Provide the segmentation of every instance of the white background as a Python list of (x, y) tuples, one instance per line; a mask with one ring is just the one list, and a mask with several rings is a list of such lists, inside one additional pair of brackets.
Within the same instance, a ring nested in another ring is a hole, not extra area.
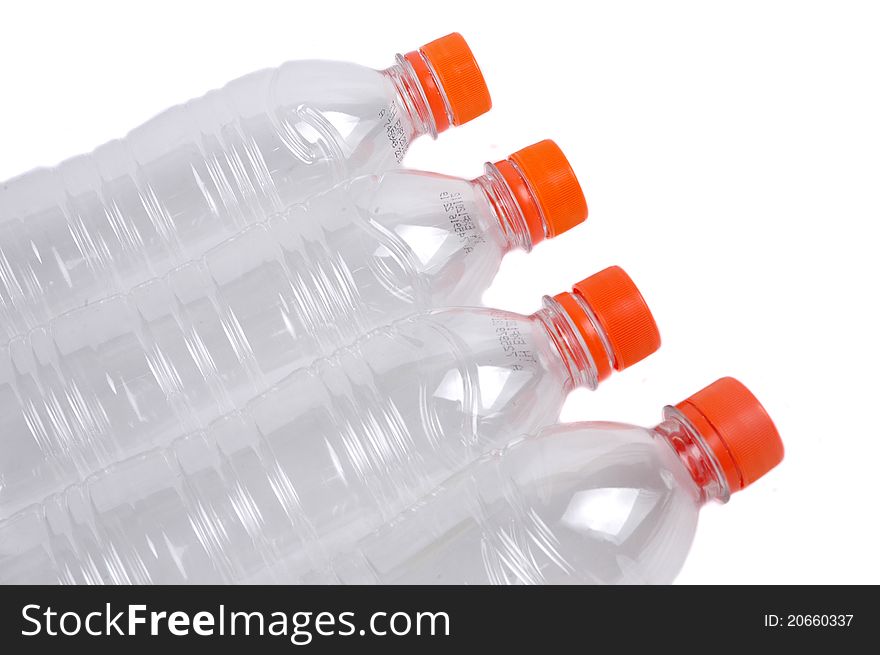
[(554, 138), (567, 153), (583, 183), (591, 210), (588, 222), (558, 240), (508, 257), (485, 302), (528, 313), (537, 308), (541, 294), (558, 292), (591, 273), (615, 262), (629, 270), (654, 310), (665, 344), (654, 357), (606, 382), (599, 391), (574, 393), (566, 406), (563, 419), (612, 419), (652, 426), (664, 404), (676, 402), (723, 374), (736, 376), (752, 388), (775, 418), (788, 450), (782, 466), (723, 506), (708, 506), (680, 583), (880, 583), (877, 477), (880, 466), (880, 326), (878, 320), (880, 269), (880, 14), (871, 2), (498, 2), (306, 2), (151, 2), (4, 3), (0, 21), (0, 179), (92, 149), (170, 106), (253, 70), (300, 58), (332, 58), (385, 67), (400, 53), (454, 30), (468, 38), (489, 83), (496, 108), (472, 124), (416, 144), (405, 162), (413, 167), (466, 176), (480, 175), (481, 165), (543, 138)]

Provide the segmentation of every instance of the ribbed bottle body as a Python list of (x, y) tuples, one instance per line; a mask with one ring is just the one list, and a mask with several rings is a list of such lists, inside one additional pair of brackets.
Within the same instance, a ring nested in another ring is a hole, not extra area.
[(215, 418), (237, 409), (288, 374), (381, 325), (414, 312), (449, 304), (477, 305), (498, 268), (507, 242), (479, 187), (461, 179), (396, 170), (385, 175), (359, 177), (248, 228), (199, 259), (131, 290), (66, 314), (10, 344), (0, 355), (0, 415), (4, 424), (0, 471), (0, 506), (7, 514), (113, 462), (206, 426)]
[(74, 157), (53, 168), (36, 170), (0, 185), (0, 340), (7, 340), (66, 311), (128, 289), (198, 256), (245, 227), (352, 176), (396, 167), (411, 140), (419, 133), (391, 75), (352, 64), (304, 60), (248, 75), (202, 97), (167, 110), (120, 139), (99, 147), (91, 154)]
[(490, 310), (450, 309), (424, 314), (375, 331), (332, 356), (297, 371), (240, 410), (172, 443), (109, 467), (77, 485), (0, 523), (0, 577), (3, 581), (84, 582), (293, 582), (307, 580), (327, 562), (461, 467), (516, 433), (546, 425), (557, 418), (571, 378), (543, 324), (532, 318)]

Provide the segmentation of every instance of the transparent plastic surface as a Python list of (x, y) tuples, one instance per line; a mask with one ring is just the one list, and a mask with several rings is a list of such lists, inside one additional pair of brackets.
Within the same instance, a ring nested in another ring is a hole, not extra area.
[(349, 347), (292, 374), (238, 413), (221, 418), (207, 429), (176, 440), (169, 448), (154, 450), (116, 464), (40, 504), (29, 507), (0, 524), (0, 582), (126, 583), (295, 582), (321, 567), (333, 553), (350, 548), (356, 540), (389, 519), (468, 462), (520, 432), (554, 422), (569, 389), (576, 384), (596, 384), (586, 371), (573, 378), (572, 363), (560, 347), (560, 339), (575, 339), (573, 325), (550, 307), (530, 317), (485, 309), (447, 309), (419, 315), (373, 332)]
[(249, 228), (196, 261), (132, 290), (64, 315), (0, 351), (0, 508), (4, 515), (79, 480), (110, 463), (204, 427), (219, 416), (235, 410), (294, 371), (379, 326), (412, 313), (444, 305), (478, 305), (505, 252), (514, 244), (492, 207), (491, 190), (478, 181), (400, 170), (358, 178)]
[(585, 423), (555, 426), (481, 458), (373, 534), (360, 541), (353, 553), (336, 558), (332, 566), (310, 578), (319, 582), (410, 584), (654, 584), (671, 583), (681, 568), (691, 544), (704, 495), (677, 454), (661, 433), (637, 427), (610, 423)]
[(350, 177), (396, 167), (412, 139), (433, 129), (419, 111), (420, 94), (404, 62), (383, 72), (347, 63), (303, 60), (248, 75), (202, 97), (167, 110), (125, 136), (50, 169), (39, 169), (0, 185), (0, 340), (5, 341), (66, 311), (125, 290), (198, 256), (245, 227)]

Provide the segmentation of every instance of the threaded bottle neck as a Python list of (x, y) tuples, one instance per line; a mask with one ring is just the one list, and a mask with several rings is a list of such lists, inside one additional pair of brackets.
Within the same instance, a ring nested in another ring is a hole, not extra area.
[(515, 188), (494, 164), (486, 163), (484, 175), (472, 180), (483, 192), (504, 236), (507, 250), (522, 249), (529, 253), (534, 245), (544, 237), (544, 217), (536, 200), (525, 182)]
[[(542, 308), (531, 317), (540, 322), (547, 331), (569, 373), (569, 378), (566, 385), (566, 391), (583, 386), (592, 390), (596, 389), (600, 381), (599, 369), (596, 357), (611, 358), (610, 352), (595, 352), (591, 351), (568, 311), (554, 298), (545, 295)], [(589, 315), (594, 322), (596, 331), (602, 331), (591, 311)]]
[[(435, 116), (436, 107), (432, 109), (428, 94), (420, 77), (410, 61), (402, 55), (396, 55), (396, 64), (381, 72), (393, 83), (396, 93), (396, 103), (406, 114), (409, 122), (413, 127), (414, 133), (410, 136), (415, 137), (427, 134), (434, 140), (444, 128), (438, 122)], [(442, 94), (441, 86), (436, 82), (438, 92)], [(427, 79), (434, 79), (430, 70)], [(426, 75), (423, 71), (421, 78), (426, 80)]]
[(675, 408), (670, 406), (664, 409), (665, 420), (653, 429), (654, 435), (670, 446), (680, 460), (698, 489), (700, 502), (705, 503), (714, 500), (724, 503), (728, 501), (731, 493), (729, 485), (721, 467), (711, 448), (690, 421)]

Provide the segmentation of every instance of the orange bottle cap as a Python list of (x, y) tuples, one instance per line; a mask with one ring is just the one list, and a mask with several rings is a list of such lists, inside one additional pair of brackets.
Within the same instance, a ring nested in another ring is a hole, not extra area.
[(731, 493), (741, 490), (761, 477), (781, 462), (784, 456), (784, 448), (779, 434), (772, 420), (762, 405), (746, 387), (734, 378), (727, 377), (720, 379), (676, 405), (676, 409), (688, 419), (713, 452), (727, 480)]
[[(558, 294), (555, 298), (573, 320), (589, 349), (597, 369), (598, 379), (602, 380), (610, 374), (612, 369), (620, 371), (640, 361), (657, 350), (661, 342), (659, 332), (649, 307), (631, 278), (620, 267), (611, 266), (575, 284), (571, 293)], [(586, 304), (592, 317), (584, 308)]]
[(495, 167), (504, 178), (516, 198), (525, 218), (533, 244), (547, 238), (556, 237), (586, 220), (588, 209), (583, 191), (569, 162), (562, 151), (553, 140), (544, 140), (517, 151), (507, 159), (496, 163)]
[(418, 52), (411, 52), (404, 56), (413, 67), (424, 91), (434, 118), (437, 132), (441, 132), (448, 128), (451, 121), (457, 127), (489, 111), (492, 105), (490, 94), (481, 71), (465, 39), (459, 33), (452, 33), (422, 46)]

